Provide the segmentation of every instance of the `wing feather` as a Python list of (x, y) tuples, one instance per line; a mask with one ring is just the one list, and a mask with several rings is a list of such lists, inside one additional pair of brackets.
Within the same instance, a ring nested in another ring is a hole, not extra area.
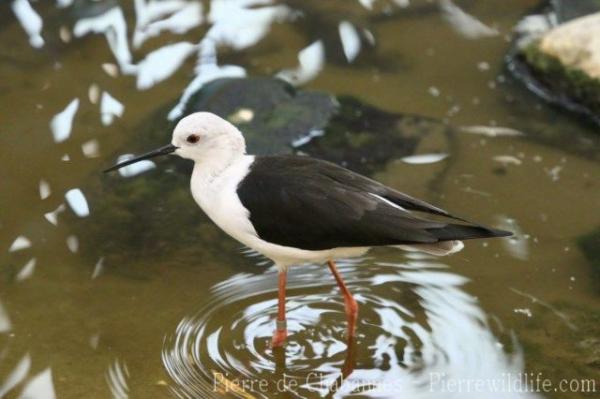
[(331, 163), (304, 157), (284, 156), (257, 157), (248, 174), (238, 188), (238, 194), (243, 204), (250, 212), (250, 218), (260, 238), (276, 244), (311, 250), (316, 250), (340, 247), (371, 246), (425, 243), (433, 243), (439, 241), (434, 231), (446, 227), (446, 223), (423, 219), (403, 209), (423, 208), (437, 214), (444, 211), (390, 189), (379, 183)]

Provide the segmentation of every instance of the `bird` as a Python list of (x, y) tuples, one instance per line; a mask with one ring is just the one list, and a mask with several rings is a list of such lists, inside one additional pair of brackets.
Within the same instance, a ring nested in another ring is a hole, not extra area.
[(226, 233), (241, 243), (273, 261), (278, 271), (278, 298), (277, 315), (271, 345), (276, 348), (284, 345), (288, 336), (285, 310), (287, 273), (289, 266), (310, 263), (327, 264), (343, 296), (349, 337), (355, 336), (359, 305), (348, 289), (335, 263), (337, 259), (362, 256), (373, 247), (394, 247), (409, 251), (419, 251), (438, 256), (448, 255), (459, 251), (464, 247), (462, 240), (511, 236), (510, 232), (483, 226), (452, 215), (440, 208), (333, 163), (301, 155), (268, 155), (260, 156), (247, 154), (244, 136), (238, 128), (226, 120), (210, 112), (195, 112), (184, 117), (176, 124), (169, 144), (139, 156), (121, 162), (103, 171), (109, 172), (140, 161), (171, 154), (177, 155), (194, 162), (190, 185), (193, 199), (212, 221)]

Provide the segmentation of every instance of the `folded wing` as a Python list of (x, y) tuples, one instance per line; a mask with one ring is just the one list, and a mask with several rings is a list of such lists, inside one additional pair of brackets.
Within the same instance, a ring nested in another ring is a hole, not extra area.
[(240, 184), (237, 192), (243, 205), (250, 213), (250, 219), (261, 239), (281, 245), (310, 250), (318, 250), (343, 247), (380, 246), (410, 244), (428, 244), (444, 241), (510, 235), (508, 233), (468, 223), (455, 223), (429, 219), (410, 211), (417, 211), (457, 219), (441, 209), (392, 189), (372, 180), (331, 163), (306, 157), (287, 156), (256, 157), (249, 173)]

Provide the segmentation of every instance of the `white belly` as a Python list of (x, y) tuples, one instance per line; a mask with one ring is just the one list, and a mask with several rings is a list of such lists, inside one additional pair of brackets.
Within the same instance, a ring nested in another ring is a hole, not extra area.
[(283, 268), (295, 264), (310, 262), (322, 262), (330, 259), (359, 256), (363, 254), (369, 249), (368, 247), (342, 248), (314, 251), (272, 244), (259, 238), (249, 218), (249, 212), (242, 204), (237, 194), (238, 183), (246, 176), (254, 159), (252, 156), (244, 156), (217, 176), (204, 175), (202, 169), (195, 166), (191, 181), (191, 189), (194, 199), (213, 222), (228, 234), (246, 246), (255, 250), (274, 261), (279, 267)]

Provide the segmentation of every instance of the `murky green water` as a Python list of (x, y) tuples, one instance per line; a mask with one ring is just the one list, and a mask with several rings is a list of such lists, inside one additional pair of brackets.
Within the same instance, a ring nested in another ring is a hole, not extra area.
[[(276, 271), (261, 259), (243, 255), (237, 243), (210, 226), (211, 248), (203, 248), (201, 258), (177, 254), (167, 259), (151, 259), (133, 251), (120, 263), (101, 262), (86, 255), (92, 242), (79, 240), (71, 220), (77, 217), (67, 205), (53, 223), (43, 216), (65, 203), (65, 192), (79, 187), (91, 205), (98, 200), (90, 189), (102, 169), (132, 145), (138, 127), (160, 108), (168, 110), (193, 78), (195, 59), (192, 55), (167, 79), (145, 90), (136, 89), (136, 77), (121, 73), (112, 78), (101, 65), (117, 62), (103, 35), (73, 36), (75, 19), (52, 4), (33, 4), (43, 19), (44, 46), (36, 50), (5, 4), (0, 17), (0, 143), (1, 149), (0, 243), (0, 397), (46, 398), (50, 386), (59, 398), (153, 397), (220, 397), (224, 391), (246, 397), (326, 397), (342, 370), (354, 370), (338, 390), (341, 398), (371, 382), (387, 397), (536, 397), (533, 393), (505, 392), (501, 394), (444, 391), (435, 378), (486, 380), (530, 372), (553, 381), (549, 397), (594, 397), (593, 393), (554, 391), (562, 380), (595, 383), (600, 391), (600, 334), (599, 275), (577, 246), (576, 239), (600, 226), (600, 190), (596, 132), (540, 102), (506, 77), (501, 66), (513, 25), (535, 1), (460, 1), (458, 5), (499, 33), (475, 39), (464, 38), (433, 2), (417, 2), (383, 17), (377, 3), (371, 12), (354, 1), (287, 3), (292, 8), (304, 8), (322, 19), (311, 27), (299, 17), (283, 16), (257, 44), (241, 50), (220, 49), (219, 62), (242, 66), (250, 76), (269, 75), (297, 65), (298, 52), (345, 19), (372, 32), (376, 45), (352, 64), (330, 57), (320, 72), (303, 87), (353, 96), (388, 111), (432, 116), (455, 126), (503, 126), (523, 132), (521, 136), (493, 137), (461, 131), (448, 143), (424, 142), (418, 152), (447, 151), (451, 156), (435, 164), (410, 165), (395, 159), (375, 176), (378, 180), (479, 222), (514, 229), (517, 239), (470, 242), (460, 254), (439, 260), (388, 250), (373, 251), (368, 258), (343, 262), (340, 268), (361, 306), (358, 341), (350, 349), (345, 345), (343, 303), (325, 267), (308, 266), (292, 270), (288, 295), (290, 338), (285, 353), (272, 353), (268, 346), (276, 311)], [(185, 40), (197, 44), (209, 28), (206, 22), (181, 35), (163, 32), (135, 49), (131, 46), (136, 17), (132, 4), (122, 3), (134, 65), (160, 46)], [(55, 142), (49, 122), (75, 98), (80, 98), (69, 138)], [(107, 127), (101, 123), (100, 97), (104, 90), (124, 105), (124, 112)], [(236, 378), (265, 382), (265, 387), (243, 392), (234, 385)], [(240, 25), (247, 39), (260, 21)], [(40, 181), (48, 182), (51, 193), (40, 199)], [(376, 397), (374, 392), (355, 393), (353, 397)], [(279, 392), (284, 375), (288, 379), (286, 392)], [(173, 54), (157, 58), (163, 66)], [(231, 21), (239, 14), (229, 10)]]

